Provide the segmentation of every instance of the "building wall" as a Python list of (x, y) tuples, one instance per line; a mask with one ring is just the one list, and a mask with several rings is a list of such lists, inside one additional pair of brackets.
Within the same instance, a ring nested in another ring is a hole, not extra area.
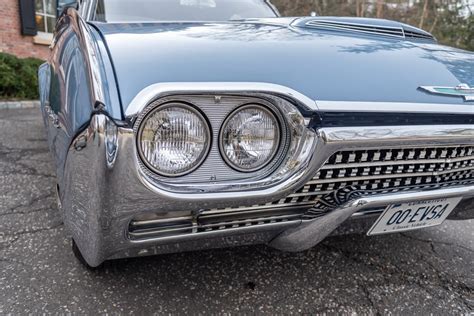
[[(32, 36), (25, 36), (21, 35), (21, 26), (20, 17), (19, 0), (1, 0), (0, 9), (0, 52), (4, 52), (12, 54), (22, 58), (27, 57), (34, 57), (45, 60), (49, 54), (48, 43)], [(42, 42), (41, 44), (34, 42)]]

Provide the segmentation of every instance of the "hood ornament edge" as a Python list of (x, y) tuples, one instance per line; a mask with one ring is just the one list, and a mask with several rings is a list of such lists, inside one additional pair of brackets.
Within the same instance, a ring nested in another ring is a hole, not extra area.
[(448, 96), (457, 97), (463, 97), (466, 102), (474, 102), (474, 88), (469, 86), (470, 85), (462, 83), (455, 87), (430, 86), (420, 86), (419, 89), (423, 90), (432, 94)]

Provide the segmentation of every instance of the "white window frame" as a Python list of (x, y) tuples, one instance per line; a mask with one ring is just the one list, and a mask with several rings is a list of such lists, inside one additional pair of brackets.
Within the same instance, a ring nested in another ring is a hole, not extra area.
[(47, 18), (52, 18), (56, 19), (56, 15), (50, 14), (46, 12), (46, 5), (47, 1), (56, 1), (54, 0), (34, 0), (37, 1), (42, 1), (43, 5), (43, 12), (39, 12), (35, 10), (35, 17), (38, 16), (42, 16), (43, 18), (44, 28), (47, 32), (39, 31), (38, 31), (36, 36), (33, 39), (36, 44), (48, 45), (51, 43), (53, 36), (53, 29), (51, 30), (48, 29)]

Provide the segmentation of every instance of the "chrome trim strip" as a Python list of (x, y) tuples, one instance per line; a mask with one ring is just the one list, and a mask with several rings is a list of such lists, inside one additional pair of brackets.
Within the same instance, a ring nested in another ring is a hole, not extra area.
[(338, 164), (326, 164), (319, 170), (326, 170), (341, 169), (352, 168), (371, 167), (375, 167), (395, 165), (400, 165), (423, 164), (429, 164), (450, 163), (467, 161), (474, 160), (474, 157), (470, 156), (464, 156), (462, 157), (453, 158), (435, 159), (424, 159), (402, 160), (394, 160), (371, 162), (358, 162)]
[(433, 103), (411, 103), (389, 102), (371, 102), (349, 101), (334, 101), (316, 100), (317, 105), (319, 110), (325, 112), (371, 112), (414, 113), (435, 113), (458, 114), (474, 114), (474, 108), (472, 104), (453, 104), (445, 103), (441, 104)]
[(243, 92), (250, 93), (254, 92), (269, 93), (288, 97), (298, 102), (309, 110), (315, 111), (340, 112), (381, 112), (404, 113), (435, 113), (458, 114), (474, 114), (473, 104), (434, 103), (398, 102), (342, 101), (312, 100), (306, 96), (290, 88), (276, 84), (253, 82), (187, 82), (179, 83), (160, 83), (151, 85), (141, 90), (128, 106), (125, 114), (127, 118), (131, 118), (137, 115), (153, 100), (161, 97), (165, 95), (176, 94), (187, 94), (194, 93), (198, 94), (207, 93), (236, 93)]
[[(270, 211), (290, 209), (297, 208), (309, 208), (315, 204), (314, 202), (303, 202), (299, 203), (290, 203), (272, 204), (270, 203), (265, 205), (259, 206), (239, 207), (223, 209), (215, 209), (203, 211), (203, 215), (217, 214), (241, 212), (250, 211), (261, 211), (270, 210)], [(293, 197), (292, 196), (287, 197)]]
[(321, 137), (326, 144), (338, 144), (342, 147), (354, 144), (358, 146), (364, 145), (368, 148), (373, 146), (377, 147), (392, 146), (394, 142), (400, 146), (415, 145), (416, 143), (426, 145), (432, 144), (439, 145), (447, 143), (455, 144), (459, 144), (459, 142), (464, 141), (470, 144), (474, 138), (474, 129), (473, 125), (419, 125), (421, 126), (414, 125), (412, 126), (392, 126), (370, 127), (341, 127), (323, 128), (318, 130)]
[(391, 174), (387, 175), (383, 174), (369, 176), (349, 177), (333, 178), (317, 180), (312, 180), (307, 183), (308, 185), (315, 184), (319, 184), (330, 183), (359, 181), (378, 180), (404, 178), (429, 177), (436, 176), (440, 176), (452, 173), (474, 170), (472, 167), (464, 167), (466, 168), (461, 168), (453, 170), (437, 171), (428, 172), (410, 173), (401, 173)]
[(370, 210), (363, 210), (353, 213), (351, 217), (354, 218), (358, 218), (374, 216), (380, 216), (380, 214), (386, 209), (383, 207), (379, 208)]
[(248, 234), (266, 231), (270, 231), (287, 229), (298, 226), (301, 222), (301, 220), (292, 220), (261, 225), (247, 226), (235, 228), (230, 228), (222, 230), (216, 230), (201, 232), (197, 234), (187, 234), (172, 236), (156, 237), (152, 237), (145, 239), (140, 239), (136, 240), (130, 239), (128, 241), (131, 245), (144, 244), (152, 244), (157, 245), (181, 242), (189, 240), (196, 240), (229, 236), (236, 234)]
[[(90, 27), (77, 10), (73, 8), (67, 8), (67, 14), (70, 18), (72, 20), (73, 30), (76, 34), (84, 52), (84, 60), (89, 71), (87, 75), (89, 78), (89, 83), (91, 91), (91, 102), (93, 106), (98, 102), (106, 104), (104, 95), (103, 84), (104, 80), (100, 70), (102, 67), (100, 60), (100, 50), (97, 43), (94, 38), (90, 29)], [(58, 41), (58, 37), (62, 37), (61, 33), (55, 33), (50, 48), (53, 50)]]
[(96, 0), (85, 0), (82, 5), (83, 6), (84, 6), (83, 12), (83, 16), (84, 20), (88, 21), (92, 21), (95, 13), (95, 9), (97, 5)]
[(296, 101), (309, 110), (316, 111), (318, 108), (315, 101), (296, 91), (290, 88), (279, 85), (269, 83), (247, 82), (185, 82), (179, 83), (158, 83), (149, 86), (140, 91), (130, 103), (125, 112), (126, 119), (130, 119), (140, 114), (147, 105), (152, 101), (166, 95), (175, 94), (201, 94), (238, 93), (253, 93), (251, 92), (268, 93), (288, 97)]
[(192, 221), (194, 217), (190, 216), (183, 216), (183, 217), (163, 218), (159, 219), (141, 220), (134, 220), (129, 224), (132, 228), (149, 225), (153, 225), (166, 224), (178, 222), (183, 221)]

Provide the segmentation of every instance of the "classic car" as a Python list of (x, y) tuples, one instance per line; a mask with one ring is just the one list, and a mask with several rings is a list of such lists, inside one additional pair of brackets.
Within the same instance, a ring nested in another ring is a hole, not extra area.
[(49, 59), (39, 68), (40, 96), (42, 111), (57, 175), (58, 205), (76, 257), (90, 268), (98, 267), (106, 260), (240, 245), (263, 244), (285, 251), (301, 251), (313, 247), (330, 235), (364, 231), (369, 235), (393, 233), (439, 225), (445, 220), (474, 219), (474, 66), (474, 53), (440, 45), (429, 32), (398, 22), (377, 19), (317, 16), (281, 17), (275, 7), (265, 0), (71, 0), (58, 3), (58, 18)]

